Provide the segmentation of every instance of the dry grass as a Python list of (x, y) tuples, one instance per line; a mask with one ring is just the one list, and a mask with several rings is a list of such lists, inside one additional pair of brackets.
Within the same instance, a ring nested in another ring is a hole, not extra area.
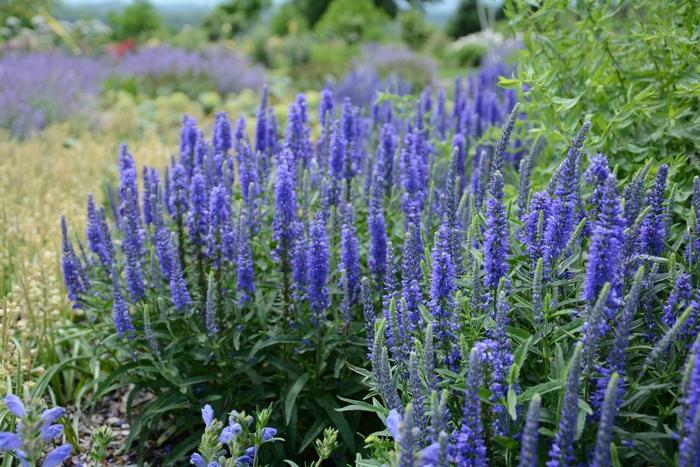
[[(102, 131), (95, 133), (85, 132), (77, 138), (66, 138), (71, 130), (68, 124), (53, 126), (40, 135), (21, 141), (11, 140), (7, 134), (0, 135), (0, 197), (2, 204), (0, 211), (0, 305), (1, 314), (0, 338), (3, 348), (0, 377), (15, 369), (19, 360), (26, 369), (33, 367), (32, 356), (36, 351), (35, 345), (39, 337), (72, 319), (74, 313), (65, 296), (60, 267), (60, 215), (65, 215), (73, 232), (82, 237), (85, 219), (85, 200), (88, 192), (103, 200), (104, 182), (116, 176), (116, 161), (121, 137), (129, 124), (128, 120), (137, 116), (125, 113)], [(140, 163), (161, 167), (170, 156), (170, 149), (177, 144), (177, 129), (173, 126), (166, 128), (134, 131), (139, 136), (131, 139), (130, 149)]]

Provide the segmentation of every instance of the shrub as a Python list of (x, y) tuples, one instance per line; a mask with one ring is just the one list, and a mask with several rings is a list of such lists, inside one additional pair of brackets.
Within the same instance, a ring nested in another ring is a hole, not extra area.
[(488, 47), (484, 44), (476, 43), (460, 45), (459, 47), (455, 47), (451, 54), (459, 66), (470, 67), (477, 67), (481, 62), (488, 51)]
[(700, 146), (697, 106), (699, 102), (697, 92), (700, 81), (698, 69), (693, 67), (700, 59), (697, 46), (699, 15), (697, 5), (690, 1), (672, 2), (604, 2), (555, 0), (543, 2), (536, 8), (528, 2), (510, 2), (508, 12), (511, 24), (524, 34), (525, 51), (521, 54), (517, 78), (503, 82), (522, 91), (525, 108), (533, 121), (533, 134), (547, 132), (549, 139), (563, 141), (584, 114), (590, 117), (593, 129), (592, 148), (603, 152), (627, 174), (634, 172), (639, 163), (671, 157), (688, 157), (691, 167), (699, 167), (697, 157)]
[(249, 29), (257, 20), (263, 11), (268, 8), (270, 4), (269, 0), (228, 0), (228, 1), (218, 4), (214, 10), (204, 19), (203, 26), (208, 33), (210, 40), (214, 41), (233, 37)]
[(123, 40), (129, 38), (143, 38), (160, 30), (162, 26), (162, 20), (158, 13), (148, 0), (134, 0), (131, 4), (125, 7), (121, 13), (112, 12), (109, 14), (108, 21), (113, 33), (113, 37), (117, 40)]
[(269, 31), (274, 35), (281, 36), (285, 36), (289, 34), (294, 34), (308, 30), (308, 23), (306, 19), (301, 13), (293, 2), (289, 2), (281, 5), (277, 8), (270, 19), (269, 26)]
[(412, 50), (420, 50), (425, 46), (432, 32), (430, 27), (424, 19), (422, 11), (412, 8), (399, 14), (399, 20), (401, 31), (401, 38)]
[(388, 17), (380, 10), (375, 7), (371, 0), (338, 0), (332, 2), (314, 29), (320, 34), (325, 37), (339, 38), (350, 44), (358, 43), (363, 41), (380, 39), (382, 32), (388, 21)]

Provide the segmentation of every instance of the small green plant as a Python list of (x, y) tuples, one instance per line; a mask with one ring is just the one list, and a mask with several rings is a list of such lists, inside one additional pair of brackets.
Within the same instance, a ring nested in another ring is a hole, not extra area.
[(113, 432), (108, 426), (101, 426), (92, 433), (91, 442), (91, 447), (88, 456), (94, 463), (95, 467), (99, 467), (106, 458), (107, 458), (109, 446), (113, 438)]

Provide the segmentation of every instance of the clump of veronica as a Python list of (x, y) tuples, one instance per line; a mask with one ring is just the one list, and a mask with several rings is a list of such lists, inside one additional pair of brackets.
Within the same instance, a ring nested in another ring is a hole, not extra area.
[(558, 430), (553, 443), (549, 451), (549, 460), (546, 465), (549, 467), (560, 467), (574, 465), (574, 438), (578, 413), (579, 386), (582, 367), (581, 363), (582, 349), (582, 344), (577, 344), (570, 362), (566, 382), (564, 395), (559, 416)]
[(433, 329), (440, 348), (445, 352), (446, 361), (450, 367), (455, 368), (458, 362), (451, 359), (452, 354), (451, 350), (456, 334), (456, 321), (453, 317), (455, 282), (455, 270), (451, 260), (447, 220), (445, 219), (436, 234), (431, 256), (432, 260), (432, 271), (430, 291), (430, 312), (434, 320)]
[(508, 221), (506, 215), (503, 190), (504, 186), (502, 175), (500, 171), (495, 171), (491, 179), (490, 188), (490, 196), (487, 201), (486, 212), (486, 229), (484, 233), (484, 265), (485, 277), (484, 282), (486, 287), (495, 290), (498, 286), (500, 280), (506, 276), (508, 271), (509, 237)]
[(41, 401), (34, 400), (25, 405), (21, 399), (15, 395), (9, 394), (3, 399), (9, 412), (17, 418), (16, 432), (0, 432), (0, 452), (9, 452), (19, 459), (23, 466), (36, 466), (43, 457), (42, 467), (58, 467), (70, 456), (72, 449), (71, 444), (63, 444), (46, 452), (63, 434), (63, 425), (56, 422), (65, 415), (65, 410), (61, 407), (57, 407), (41, 410)]
[(487, 453), (484, 438), (484, 430), (481, 418), (481, 403), (478, 395), (482, 381), (481, 373), (482, 349), (478, 343), (471, 351), (469, 359), (469, 366), (467, 375), (461, 426), (456, 436), (454, 459), (457, 465), (468, 467), (479, 467), (487, 465)]
[(68, 236), (67, 225), (64, 217), (62, 215), (61, 220), (62, 242), (62, 248), (61, 265), (65, 284), (68, 294), (69, 299), (73, 302), (73, 307), (78, 307), (80, 296), (88, 291), (89, 287), (87, 276)]
[(257, 412), (255, 417), (248, 415), (244, 412), (231, 411), (226, 424), (214, 417), (212, 406), (206, 405), (202, 409), (202, 418), (205, 424), (205, 430), (201, 438), (198, 450), (190, 456), (190, 464), (199, 467), (211, 467), (258, 466), (258, 452), (264, 444), (283, 440), (277, 437), (277, 430), (267, 425), (273, 410), (269, 408)]
[(325, 312), (329, 304), (329, 297), (327, 285), (329, 269), (329, 254), (325, 218), (322, 213), (318, 213), (310, 225), (308, 258), (307, 262), (308, 266), (309, 280), (308, 301), (311, 312), (311, 319), (314, 324), (318, 324), (325, 316)]

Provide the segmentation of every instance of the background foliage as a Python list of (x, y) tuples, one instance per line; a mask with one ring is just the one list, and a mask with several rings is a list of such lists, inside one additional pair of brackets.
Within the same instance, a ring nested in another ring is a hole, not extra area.
[(523, 35), (525, 49), (521, 57), (516, 77), (501, 81), (505, 85), (518, 89), (525, 107), (533, 122), (532, 134), (548, 132), (548, 138), (563, 142), (584, 116), (592, 121), (592, 147), (605, 153), (628, 173), (634, 171), (636, 164), (671, 157), (687, 157), (691, 167), (698, 167), (700, 113), (696, 111), (700, 102), (700, 53), (698, 49), (700, 14), (694, 1), (666, 2), (616, 2), (544, 0), (535, 2), (523, 1), (508, 1), (506, 8), (510, 25)]

